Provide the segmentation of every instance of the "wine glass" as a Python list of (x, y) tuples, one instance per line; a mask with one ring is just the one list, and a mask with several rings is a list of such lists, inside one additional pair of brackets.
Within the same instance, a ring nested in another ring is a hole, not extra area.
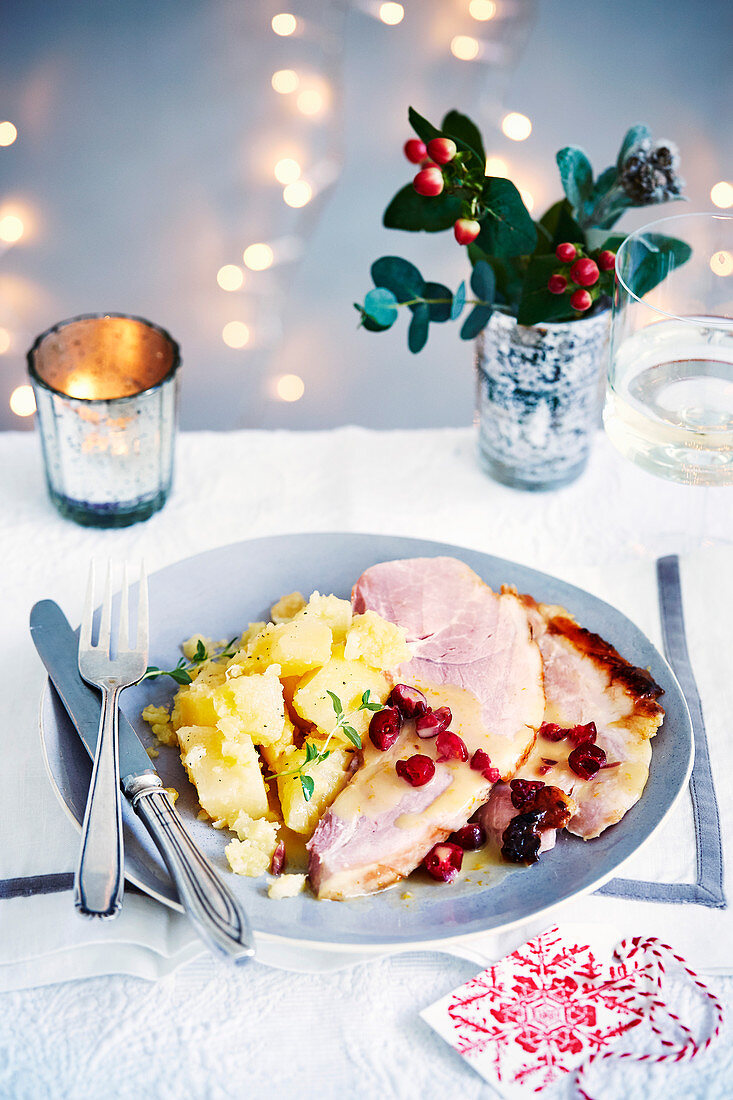
[(647, 225), (625, 238), (616, 255), (616, 286), (611, 333), (610, 364), (603, 422), (613, 444), (627, 457), (651, 473), (685, 484), (711, 486), (733, 485), (733, 215), (699, 213), (668, 217)]

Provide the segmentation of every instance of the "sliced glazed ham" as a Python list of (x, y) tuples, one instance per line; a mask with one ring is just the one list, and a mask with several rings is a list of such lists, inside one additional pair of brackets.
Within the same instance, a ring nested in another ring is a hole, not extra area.
[[(399, 669), (398, 680), (421, 687), (433, 708), (448, 705), (454, 717), (450, 729), (464, 740), (470, 757), (480, 748), (505, 778), (529, 755), (545, 706), (540, 651), (531, 636), (526, 610), (514, 592), (494, 593), (464, 564), (450, 557), (389, 562), (370, 568), (358, 581), (351, 597), (357, 614), (369, 609), (405, 628), (414, 658)], [(493, 782), (461, 760), (437, 762), (434, 777), (422, 787), (412, 787), (395, 773), (395, 763), (417, 753), (436, 759), (435, 742), (417, 738), (413, 722), (407, 722), (394, 746), (386, 753), (365, 744), (363, 763), (321, 821), (310, 842), (310, 880), (319, 897), (341, 899), (375, 891), (401, 879), (420, 864), (431, 847), (462, 826), (489, 795)]]
[(519, 597), (526, 609), (543, 658), (546, 700), (545, 722), (567, 728), (594, 722), (597, 730), (596, 744), (606, 752), (606, 765), (592, 779), (584, 780), (571, 770), (566, 760), (575, 746), (569, 738), (554, 742), (540, 734), (526, 763), (516, 773), (519, 778), (540, 779), (571, 794), (579, 807), (566, 828), (583, 839), (591, 839), (616, 822), (639, 800), (647, 780), (651, 755), (651, 740), (664, 719), (664, 712), (657, 700), (663, 692), (646, 670), (633, 666), (599, 636), (581, 628), (567, 611), (560, 607), (539, 604), (529, 595)]

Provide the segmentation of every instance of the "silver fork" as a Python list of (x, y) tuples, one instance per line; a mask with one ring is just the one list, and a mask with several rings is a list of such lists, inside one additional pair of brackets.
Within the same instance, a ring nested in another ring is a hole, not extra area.
[(120, 691), (140, 680), (146, 670), (148, 651), (148, 607), (147, 582), (143, 566), (140, 573), (136, 640), (134, 648), (129, 647), (129, 601), (127, 567), (124, 565), (116, 655), (111, 657), (112, 626), (111, 619), (112, 604), (111, 561), (108, 566), (98, 639), (95, 646), (92, 642), (94, 607), (94, 562), (91, 562), (84, 613), (79, 642), (79, 671), (84, 680), (102, 690), (102, 704), (95, 758), (83, 823), (79, 861), (75, 879), (75, 906), (81, 914), (91, 917), (114, 918), (121, 908), (124, 887), (122, 827), (118, 735), (118, 704)]

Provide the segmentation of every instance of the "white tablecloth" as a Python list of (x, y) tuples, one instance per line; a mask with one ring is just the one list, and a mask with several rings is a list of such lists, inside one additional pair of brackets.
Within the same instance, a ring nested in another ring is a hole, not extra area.
[[(27, 614), (35, 598), (56, 598), (73, 620), (81, 608), (88, 560), (92, 554), (145, 559), (151, 571), (185, 556), (240, 539), (291, 531), (360, 530), (435, 538), (490, 552), (570, 578), (573, 569), (694, 551), (703, 540), (733, 540), (733, 511), (727, 490), (697, 490), (652, 479), (618, 457), (600, 436), (587, 473), (578, 483), (554, 494), (520, 494), (493, 483), (477, 469), (469, 430), (376, 433), (352, 428), (322, 433), (188, 433), (180, 437), (177, 488), (165, 510), (145, 524), (120, 531), (88, 531), (58, 518), (46, 499), (37, 439), (20, 433), (0, 436), (0, 549), (2, 553), (6, 690), (0, 693), (0, 737), (37, 738), (35, 716), (43, 674), (27, 638)], [(275, 1089), (284, 1096), (487, 1097), (491, 1091), (418, 1019), (418, 1011), (472, 975), (475, 964), (442, 955), (417, 954), (381, 960), (337, 973), (308, 975), (274, 972), (257, 963), (235, 974), (205, 957), (154, 984), (128, 977), (105, 977), (6, 994), (0, 1003), (0, 1097), (133, 1096), (269, 1097)], [(603, 1096), (655, 1094), (729, 1096), (733, 1053), (725, 1041), (697, 1063), (670, 1071), (630, 1067), (622, 1073), (608, 1070)], [(50, 788), (37, 782), (44, 765), (34, 749), (24, 781), (40, 793), (33, 805), (22, 805), (7, 781), (1, 829), (6, 840), (19, 825), (34, 830), (38, 841), (22, 867), (24, 875), (48, 869), (54, 853), (67, 857), (71, 829)], [(713, 987), (733, 1002), (733, 979), (716, 976)]]

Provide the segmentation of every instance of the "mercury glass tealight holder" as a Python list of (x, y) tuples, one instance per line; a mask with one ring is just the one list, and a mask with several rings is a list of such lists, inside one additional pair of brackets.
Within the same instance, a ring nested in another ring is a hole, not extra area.
[(107, 313), (85, 315), (62, 321), (38, 337), (28, 354), (29, 371), (35, 397), (49, 496), (62, 515), (84, 526), (122, 527), (147, 519), (165, 504), (173, 475), (179, 346), (164, 329), (138, 317)]

